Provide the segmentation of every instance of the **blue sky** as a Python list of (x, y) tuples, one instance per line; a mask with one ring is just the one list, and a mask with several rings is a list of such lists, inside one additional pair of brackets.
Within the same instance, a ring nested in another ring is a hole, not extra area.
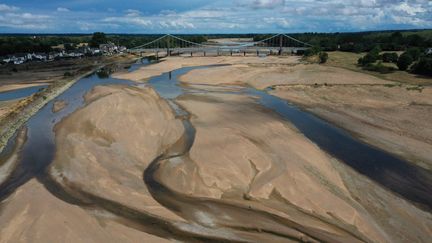
[(97, 31), (112, 33), (253, 33), (283, 32), (287, 33), (296, 32), (336, 32), (393, 29), (432, 28), (432, 1), (428, 0), (230, 0), (103, 0), (0, 0), (0, 33), (89, 33)]

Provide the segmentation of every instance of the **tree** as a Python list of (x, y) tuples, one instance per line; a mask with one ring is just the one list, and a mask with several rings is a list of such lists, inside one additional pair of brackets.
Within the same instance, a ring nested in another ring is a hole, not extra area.
[(369, 64), (374, 63), (378, 60), (380, 59), (380, 55), (381, 49), (379, 46), (375, 46), (374, 48), (370, 50), (368, 54), (358, 60), (358, 64), (362, 66), (365, 66)]
[(432, 76), (432, 57), (422, 57), (418, 62), (413, 65), (412, 69), (413, 73), (425, 75)]
[(322, 64), (327, 62), (328, 58), (329, 57), (327, 52), (320, 52), (319, 55), (320, 63)]
[(317, 46), (314, 46), (310, 48), (305, 51), (304, 55), (307, 56), (311, 56), (316, 55), (321, 52), (321, 48)]
[(380, 59), (380, 54), (381, 50), (380, 46), (376, 46), (371, 50), (370, 50), (368, 54), (370, 55), (372, 59), (375, 59), (375, 61)]
[(398, 54), (396, 53), (384, 53), (381, 58), (383, 62), (390, 63), (397, 63), (398, 59)]
[(396, 45), (399, 45), (403, 43), (404, 39), (404, 38), (401, 32), (395, 32), (391, 35), (390, 40), (390, 41)]
[(104, 44), (107, 43), (107, 38), (105, 34), (106, 33), (100, 32), (95, 32), (92, 37), (91, 41), (90, 42), (90, 46), (93, 47), (99, 47), (100, 44)]
[(410, 47), (412, 48), (407, 48), (409, 49), (405, 52), (409, 53), (411, 57), (412, 57), (414, 61), (419, 59), (422, 53), (421, 49), (417, 47)]
[(409, 53), (405, 52), (399, 58), (397, 64), (398, 68), (403, 71), (407, 70), (410, 65), (412, 64), (413, 60), (412, 56)]

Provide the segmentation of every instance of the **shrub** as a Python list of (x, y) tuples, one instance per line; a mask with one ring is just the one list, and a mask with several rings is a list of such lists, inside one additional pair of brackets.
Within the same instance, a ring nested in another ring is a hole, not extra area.
[(371, 64), (377, 61), (378, 59), (372, 55), (368, 53), (368, 54), (358, 60), (358, 64), (362, 66), (367, 66), (365, 65)]
[(329, 55), (328, 57), (328, 53), (324, 52), (320, 52), (319, 55), (320, 63), (326, 63), (328, 59)]
[(371, 51), (369, 51), (368, 55), (369, 53), (369, 55), (377, 60), (379, 60), (380, 56), (381, 48), (379, 46), (375, 46)]
[(73, 76), (71, 72), (65, 72), (64, 75), (64, 77), (69, 77)]
[(393, 72), (394, 70), (395, 72), (395, 68), (386, 66), (380, 62), (376, 64), (369, 64), (362, 68), (365, 70), (377, 72), (384, 74)]
[(416, 47), (412, 47), (407, 49), (406, 53), (410, 54), (411, 58), (412, 56), (413, 61), (418, 60), (420, 57), (422, 53), (422, 50), (420, 48)]
[(381, 57), (382, 61), (388, 63), (397, 63), (399, 56), (398, 58), (398, 54), (393, 52), (394, 53), (384, 53)]
[(408, 69), (408, 67), (412, 64), (413, 60), (412, 56), (409, 53), (405, 52), (400, 56), (398, 60), (397, 65), (399, 69), (400, 70), (404, 71)]
[(316, 46), (312, 47), (308, 49), (304, 52), (304, 56), (311, 56), (316, 55), (321, 52), (321, 48)]
[(432, 76), (432, 57), (422, 57), (418, 62), (413, 65), (412, 70), (413, 73), (425, 75)]
[(361, 57), (358, 61), (358, 64), (362, 66), (365, 66), (369, 64), (374, 63), (381, 58), (379, 54), (381, 50), (379, 46), (376, 46), (367, 54), (362, 58)]

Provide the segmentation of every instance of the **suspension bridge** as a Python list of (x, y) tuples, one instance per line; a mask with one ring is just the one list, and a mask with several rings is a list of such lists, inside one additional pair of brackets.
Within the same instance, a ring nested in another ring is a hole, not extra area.
[(257, 41), (247, 42), (215, 43), (197, 43), (169, 34), (167, 34), (145, 44), (129, 49), (130, 53), (138, 54), (142, 56), (147, 55), (154, 55), (158, 57), (178, 55), (188, 55), (192, 56), (197, 55), (205, 56), (226, 55), (258, 55), (273, 55), (296, 54), (307, 49), (313, 45), (311, 45), (285, 34), (277, 34), (265, 39)]

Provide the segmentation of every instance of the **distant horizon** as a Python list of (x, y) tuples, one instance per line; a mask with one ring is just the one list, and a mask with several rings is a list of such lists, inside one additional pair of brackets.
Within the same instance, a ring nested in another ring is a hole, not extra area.
[(102, 31), (86, 32), (60, 32), (56, 33), (56, 32), (51, 33), (37, 32), (31, 33), (33, 32), (26, 32), (6, 33), (0, 32), (0, 35), (4, 36), (11, 35), (91, 35), (96, 32), (102, 32), (108, 35), (164, 35), (168, 34), (177, 35), (250, 35), (273, 34), (278, 34), (282, 33), (287, 34), (303, 34), (308, 33), (321, 34), (354, 33), (363, 33), (386, 32), (411, 32), (432, 31), (432, 28), (425, 28), (423, 29), (385, 29), (375, 30), (353, 31), (326, 32), (325, 31), (321, 32), (312, 32), (308, 31), (302, 32), (252, 32), (246, 33), (248, 32), (216, 33), (172, 33), (136, 33), (106, 32)]

